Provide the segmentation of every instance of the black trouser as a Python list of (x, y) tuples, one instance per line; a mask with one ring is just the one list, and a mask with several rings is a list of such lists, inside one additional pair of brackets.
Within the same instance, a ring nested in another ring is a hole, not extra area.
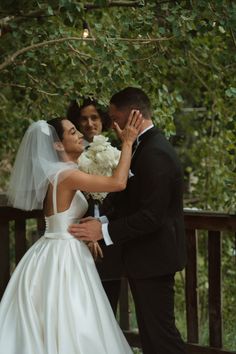
[(174, 274), (164, 276), (142, 279), (129, 279), (129, 282), (135, 305), (137, 318), (142, 346), (143, 354), (181, 354), (186, 353), (184, 343), (175, 325), (174, 308)]
[(113, 311), (116, 316), (117, 310), (119, 297), (120, 295), (121, 283), (121, 279), (116, 279), (118, 280), (110, 280), (102, 281), (102, 285), (103, 285), (105, 291), (108, 298)]

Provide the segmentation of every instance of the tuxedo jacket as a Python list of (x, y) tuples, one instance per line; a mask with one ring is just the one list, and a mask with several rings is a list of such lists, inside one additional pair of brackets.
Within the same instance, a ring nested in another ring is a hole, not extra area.
[(174, 149), (157, 128), (153, 127), (142, 135), (140, 137), (140, 142), (131, 162), (131, 171), (133, 176), (128, 179), (127, 187), (124, 191), (116, 193), (111, 193), (106, 199), (107, 210), (104, 204), (104, 211), (107, 215), (109, 220), (108, 231), (114, 244), (119, 244), (122, 248), (122, 257), (124, 264), (126, 273), (133, 278), (143, 278), (170, 274), (183, 269), (186, 262), (185, 237), (183, 211), (183, 175), (181, 165)]

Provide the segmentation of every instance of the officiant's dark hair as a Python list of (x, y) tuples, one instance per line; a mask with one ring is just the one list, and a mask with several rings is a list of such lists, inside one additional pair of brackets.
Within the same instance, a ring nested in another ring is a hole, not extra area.
[(111, 128), (112, 122), (107, 112), (104, 111), (95, 99), (88, 98), (84, 98), (84, 99), (81, 106), (79, 106), (76, 100), (72, 100), (69, 105), (67, 112), (67, 117), (76, 127), (79, 131), (79, 126), (78, 126), (81, 114), (81, 110), (86, 107), (91, 105), (95, 107), (101, 119), (102, 125), (102, 130), (105, 131)]
[(122, 110), (127, 108), (140, 110), (139, 111), (143, 114), (143, 118), (147, 118), (147, 119), (151, 117), (151, 103), (148, 97), (144, 91), (139, 88), (133, 87), (128, 87), (113, 95), (110, 100), (110, 104), (114, 104), (118, 110)]

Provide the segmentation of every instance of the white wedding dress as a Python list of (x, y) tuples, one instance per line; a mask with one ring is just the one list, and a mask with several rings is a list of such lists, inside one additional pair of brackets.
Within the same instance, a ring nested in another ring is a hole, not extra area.
[[(115, 319), (94, 264), (94, 261), (86, 245), (82, 242), (77, 240), (67, 232), (68, 225), (76, 221), (84, 215), (87, 209), (87, 202), (82, 193), (78, 191), (73, 198), (70, 208), (63, 212), (57, 213), (54, 207), (54, 215), (46, 218), (46, 232), (28, 251), (19, 263), (12, 276), (0, 304), (0, 354), (133, 354)], [(56, 196), (54, 187), (54, 206), (56, 205)]]

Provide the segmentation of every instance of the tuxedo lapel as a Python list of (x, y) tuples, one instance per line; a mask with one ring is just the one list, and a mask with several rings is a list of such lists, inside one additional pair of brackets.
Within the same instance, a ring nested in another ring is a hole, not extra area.
[(156, 135), (161, 132), (155, 127), (153, 127), (147, 131), (138, 138), (139, 142), (135, 149), (134, 149), (131, 162), (131, 167), (133, 166), (136, 160), (143, 148), (145, 144), (149, 139), (155, 135)]
[(139, 144), (137, 140), (138, 139), (136, 139), (132, 146), (132, 159), (136, 151)]
[(141, 135), (140, 136), (138, 139), (139, 142), (140, 140), (140, 144), (143, 143), (151, 137), (159, 133), (161, 131), (158, 128), (154, 127), (152, 127), (152, 128), (148, 130), (144, 133)]

